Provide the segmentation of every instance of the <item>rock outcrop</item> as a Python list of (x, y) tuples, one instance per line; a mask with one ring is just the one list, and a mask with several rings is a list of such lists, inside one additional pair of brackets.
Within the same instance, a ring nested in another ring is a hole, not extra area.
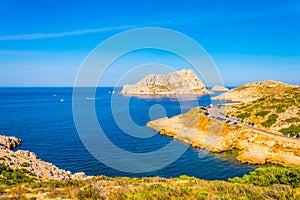
[(13, 149), (20, 145), (21, 143), (21, 139), (15, 137), (11, 137), (5, 136), (0, 135), (0, 146), (5, 147), (3, 148)]
[(80, 179), (82, 180), (88, 177), (82, 172), (77, 173), (73, 174), (69, 171), (67, 171), (60, 169), (56, 166), (51, 163), (43, 161), (37, 157), (34, 153), (24, 150), (19, 150), (15, 152), (11, 150), (21, 144), (21, 139), (14, 137), (0, 136), (0, 163), (4, 164), (9, 167), (13, 169), (19, 169), (24, 168), (30, 172), (34, 174), (39, 178), (51, 179), (56, 180), (61, 180)]
[(224, 92), (229, 91), (229, 89), (223, 86), (219, 85), (215, 85), (211, 90), (213, 91), (220, 92)]
[(147, 123), (147, 126), (159, 132), (163, 135), (169, 136), (187, 143), (195, 147), (204, 148), (212, 152), (221, 152), (233, 149), (237, 149), (239, 150), (237, 158), (240, 162), (255, 164), (273, 163), (288, 166), (292, 166), (290, 165), (300, 166), (300, 141), (296, 139), (273, 134), (269, 134), (242, 126), (238, 125), (227, 124), (224, 122), (205, 116), (199, 108), (193, 108), (188, 113), (169, 118), (163, 118), (151, 121)]
[(125, 85), (120, 93), (126, 95), (195, 95), (199, 96), (208, 94), (211, 92), (206, 89), (205, 85), (199, 80), (195, 73), (191, 70), (184, 69), (177, 72), (173, 72), (166, 75), (153, 74), (146, 77), (137, 83), (133, 85)]

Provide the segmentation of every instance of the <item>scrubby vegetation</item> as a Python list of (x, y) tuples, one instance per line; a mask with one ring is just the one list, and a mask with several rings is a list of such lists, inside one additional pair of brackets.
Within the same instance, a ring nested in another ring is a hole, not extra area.
[(21, 167), (29, 167), (29, 163), (25, 162), (24, 161), (21, 165)]
[(257, 117), (259, 116), (264, 117), (270, 113), (270, 111), (267, 111), (263, 110), (265, 111), (260, 111), (255, 114), (256, 118)]
[(240, 113), (242, 114), (238, 114), (237, 117), (238, 118), (243, 119), (243, 120), (249, 117), (250, 117), (250, 113)]
[[(278, 83), (278, 86), (274, 82), (272, 86), (265, 85), (269, 82), (262, 82), (253, 86), (255, 89), (255, 95), (261, 97), (256, 100), (238, 105), (233, 106), (227, 109), (226, 114), (235, 116), (238, 118), (252, 122), (253, 122), (257, 125), (261, 125), (260, 128), (266, 128), (274, 130), (272, 131), (281, 130), (277, 132), (294, 136), (299, 135), (300, 117), (300, 87), (296, 87), (282, 84)], [(252, 86), (249, 85), (246, 88), (242, 86), (238, 91), (242, 91)], [(288, 127), (290, 128), (279, 129), (281, 127)]]
[(300, 186), (300, 168), (298, 167), (270, 167), (266, 168), (259, 168), (255, 170), (256, 171), (250, 173), (250, 175), (245, 175), (241, 178), (235, 178), (229, 179), (229, 182), (237, 183), (242, 184), (253, 184), (253, 185), (266, 187), (274, 185), (285, 185), (290, 186), (294, 188), (296, 188)]
[(2, 184), (8, 186), (14, 185), (22, 183), (32, 182), (35, 178), (33, 174), (29, 173), (26, 169), (17, 170), (13, 170), (5, 165), (1, 164), (0, 165), (0, 184)]
[[(59, 198), (64, 199), (154, 199), (299, 199), (300, 195), (297, 189), (300, 185), (300, 168), (296, 167), (291, 167), (287, 168), (281, 167), (258, 168), (253, 172), (241, 178), (231, 178), (228, 182), (222, 181), (207, 181), (192, 177), (184, 176), (168, 179), (158, 177), (148, 178), (140, 178), (118, 177), (112, 178), (104, 176), (98, 176), (85, 180), (65, 180), (61, 181), (36, 179), (36, 178), (25, 181), (14, 181), (13, 185), (2, 181), (8, 176), (3, 176), (2, 172), (14, 173), (15, 171), (8, 168), (7, 166), (1, 165), (1, 174), (0, 193), (1, 199), (55, 199)], [(31, 175), (24, 171), (18, 171), (22, 177), (30, 177)]]
[(277, 122), (278, 115), (276, 114), (271, 114), (266, 121), (262, 122), (261, 125), (266, 128), (270, 128), (271, 126)]
[(300, 136), (300, 125), (297, 126), (293, 124), (294, 125), (292, 125), (288, 128), (284, 128), (280, 130), (280, 132), (287, 135), (296, 136)]

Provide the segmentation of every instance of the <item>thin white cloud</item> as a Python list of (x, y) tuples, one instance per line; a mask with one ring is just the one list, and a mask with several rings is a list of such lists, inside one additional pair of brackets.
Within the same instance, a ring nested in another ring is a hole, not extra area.
[(130, 25), (124, 25), (126, 26), (107, 27), (103, 28), (91, 29), (78, 30), (66, 32), (48, 33), (42, 33), (28, 34), (16, 35), (0, 36), (0, 41), (23, 40), (33, 40), (40, 39), (57, 38), (71, 36), (81, 35), (95, 33), (105, 32), (110, 31), (127, 29), (131, 28), (135, 28), (138, 26)]

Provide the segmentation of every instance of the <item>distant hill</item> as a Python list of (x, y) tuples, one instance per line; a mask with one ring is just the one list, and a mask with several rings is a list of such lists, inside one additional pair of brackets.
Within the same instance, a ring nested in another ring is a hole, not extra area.
[(220, 99), (241, 102), (241, 104), (232, 106), (227, 108), (226, 112), (228, 115), (232, 115), (244, 120), (250, 121), (260, 125), (262, 128), (270, 130), (280, 134), (287, 134), (295, 136), (300, 135), (300, 87), (286, 84), (281, 82), (271, 81), (264, 81), (255, 83), (247, 84), (216, 97), (213, 99)]
[(173, 72), (166, 75), (154, 74), (149, 75), (144, 78), (137, 83), (133, 85), (124, 85), (122, 91), (119, 93), (126, 95), (195, 95), (199, 96), (211, 93), (206, 89), (205, 85), (198, 78), (195, 73), (191, 70), (184, 69), (177, 72)]
[(267, 80), (269, 81), (258, 82), (246, 84), (242, 86), (229, 91), (211, 99), (216, 100), (227, 100), (235, 102), (249, 102), (268, 96), (273, 93), (275, 94), (276, 93), (290, 89), (296, 87), (300, 87), (298, 86), (294, 86), (286, 84), (281, 82), (271, 81)]

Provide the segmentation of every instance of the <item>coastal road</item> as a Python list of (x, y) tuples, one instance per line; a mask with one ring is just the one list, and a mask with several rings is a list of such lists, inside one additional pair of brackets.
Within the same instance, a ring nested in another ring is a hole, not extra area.
[(225, 106), (223, 105), (219, 107), (218, 106), (214, 106), (210, 108), (208, 108), (208, 112), (210, 116), (211, 117), (215, 118), (219, 120), (224, 121), (231, 120), (229, 121), (234, 122), (242, 126), (255, 130), (256, 132), (260, 132), (260, 133), (274, 136), (279, 137), (286, 139), (287, 139), (300, 142), (300, 140), (296, 138), (288, 137), (284, 136), (274, 133), (270, 132), (266, 130), (260, 129), (251, 125), (245, 124), (247, 123), (243, 123), (240, 121), (238, 121), (230, 117), (226, 117), (225, 113), (224, 115)]

